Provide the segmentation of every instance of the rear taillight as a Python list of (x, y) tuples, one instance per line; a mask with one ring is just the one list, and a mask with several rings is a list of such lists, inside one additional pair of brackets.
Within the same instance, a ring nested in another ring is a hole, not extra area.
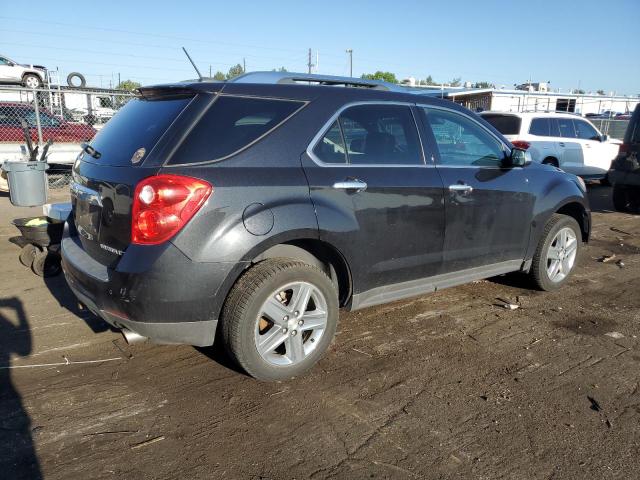
[(210, 184), (202, 180), (184, 176), (166, 174), (147, 178), (141, 181), (136, 187), (133, 199), (131, 241), (135, 244), (160, 244), (172, 237), (185, 225), (208, 199), (213, 189)]
[(530, 147), (530, 143), (526, 141), (520, 140), (515, 140), (511, 142), (513, 145), (515, 147), (522, 150), (526, 150)]

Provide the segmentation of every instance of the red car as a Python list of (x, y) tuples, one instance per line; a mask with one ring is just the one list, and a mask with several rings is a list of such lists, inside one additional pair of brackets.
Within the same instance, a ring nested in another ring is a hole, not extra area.
[[(24, 135), (20, 120), (24, 119), (28, 123), (32, 141), (38, 142), (38, 133), (36, 123), (36, 113), (32, 104), (8, 102), (0, 102), (0, 142), (24, 143)], [(43, 142), (51, 139), (56, 143), (81, 143), (92, 139), (97, 132), (94, 128), (85, 124), (66, 122), (45, 109), (40, 109), (40, 122)]]

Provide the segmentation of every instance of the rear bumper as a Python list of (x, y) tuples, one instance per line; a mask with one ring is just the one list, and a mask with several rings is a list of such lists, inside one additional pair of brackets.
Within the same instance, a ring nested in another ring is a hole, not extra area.
[(147, 248), (133, 245), (128, 248), (114, 270), (102, 265), (85, 252), (78, 238), (70, 236), (66, 226), (61, 245), (62, 266), (68, 284), (81, 303), (112, 326), (131, 330), (158, 343), (182, 343), (199, 346), (213, 345), (219, 313), (224, 299), (218, 297), (218, 292), (234, 265), (230, 263), (197, 263), (190, 260), (169, 242), (164, 245)]

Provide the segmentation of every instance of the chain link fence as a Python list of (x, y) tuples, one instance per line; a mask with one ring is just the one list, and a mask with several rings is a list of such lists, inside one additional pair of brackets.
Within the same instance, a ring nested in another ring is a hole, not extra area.
[[(37, 151), (36, 160), (45, 160), (49, 163), (48, 176), (50, 189), (62, 188), (69, 184), (71, 168), (84, 142), (89, 142), (111, 117), (134, 96), (131, 92), (107, 89), (87, 89), (71, 87), (50, 86), (40, 89), (32, 89), (20, 87), (2, 86), (0, 90), (0, 165), (6, 160), (26, 160), (30, 158), (28, 140)], [(46, 149), (46, 158), (41, 157)]]

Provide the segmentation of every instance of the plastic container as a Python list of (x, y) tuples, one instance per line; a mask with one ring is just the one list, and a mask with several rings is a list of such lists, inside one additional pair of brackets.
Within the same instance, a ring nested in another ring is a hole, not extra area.
[(5, 172), (7, 172), (10, 196), (10, 200), (13, 205), (26, 207), (44, 205), (47, 201), (48, 187), (47, 183), (46, 172), (48, 166), (46, 162), (32, 161), (27, 162), (21, 161), (5, 161), (2, 167)]
[(69, 201), (69, 203), (65, 203), (47, 204), (43, 205), (43, 214), (48, 217), (52, 219), (57, 220), (66, 221), (71, 213), (72, 209), (72, 205)]

